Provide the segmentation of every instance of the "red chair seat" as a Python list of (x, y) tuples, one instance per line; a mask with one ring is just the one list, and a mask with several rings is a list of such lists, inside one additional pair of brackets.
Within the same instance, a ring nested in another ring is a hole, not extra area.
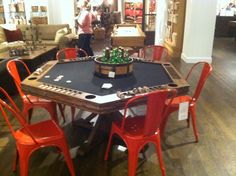
[[(38, 143), (43, 143), (48, 142), (52, 140), (61, 139), (61, 134), (62, 136), (61, 129), (59, 129), (55, 122), (51, 120), (46, 120), (48, 121), (44, 121), (28, 126), (28, 131), (29, 129), (31, 133), (34, 137), (35, 139)], [(36, 143), (32, 140), (32, 138), (28, 133), (26, 129), (22, 128), (22, 129), (16, 131), (15, 136), (17, 139), (18, 143), (20, 143), (26, 145), (31, 145)], [(44, 129), (48, 129), (46, 130), (42, 130), (42, 125)]]
[[(144, 124), (145, 120), (145, 116), (135, 116), (137, 117), (128, 118), (127, 117), (126, 122), (124, 126), (124, 130), (123, 133), (128, 136), (133, 136), (137, 137), (138, 136), (142, 137), (143, 135)], [(117, 128), (117, 130), (120, 130), (121, 125), (121, 121), (115, 121), (114, 124), (114, 128)]]

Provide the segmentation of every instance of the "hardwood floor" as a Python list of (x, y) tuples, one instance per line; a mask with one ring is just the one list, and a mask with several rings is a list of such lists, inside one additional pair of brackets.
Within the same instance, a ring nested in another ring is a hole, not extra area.
[[(236, 176), (236, 129), (235, 127), (236, 121), (236, 43), (233, 39), (223, 38), (215, 39), (213, 53), (213, 71), (206, 84), (197, 105), (197, 124), (200, 135), (200, 139), (199, 143), (194, 143), (194, 137), (192, 127), (187, 129), (185, 121), (177, 121), (177, 113), (173, 114), (168, 123), (166, 133), (166, 140), (162, 142), (164, 160), (167, 172), (167, 176)], [(117, 146), (114, 146), (109, 161), (105, 162), (103, 159), (107, 139), (105, 138), (104, 142), (96, 147), (87, 154), (83, 156), (76, 155), (77, 151), (77, 147), (83, 140), (89, 131), (71, 124), (68, 117), (68, 122), (62, 126), (66, 134), (73, 158), (76, 175), (87, 176), (122, 176), (127, 175), (127, 153), (116, 150)], [(30, 161), (29, 175), (40, 176), (52, 175), (63, 176), (70, 175), (62, 156), (54, 148), (47, 148), (38, 151), (33, 154)], [(0, 176), (6, 176), (19, 175), (19, 168), (16, 174), (11, 171), (12, 161), (15, 154), (15, 148), (14, 141), (1, 117), (0, 118)], [(147, 159), (145, 162), (140, 155), (140, 163), (137, 171), (137, 175), (142, 176), (161, 176), (155, 152), (154, 147), (151, 145), (146, 151)], [(177, 61), (172, 62), (180, 71), (184, 76), (192, 65)], [(45, 111), (39, 110), (34, 111), (34, 120), (36, 121), (43, 117), (47, 119)], [(106, 44), (99, 44), (94, 41), (95, 53), (98, 53)], [(19, 125), (12, 119), (15, 129)], [(194, 84), (196, 80), (193, 78), (190, 84)], [(68, 110), (66, 115), (70, 116), (70, 110)], [(96, 137), (105, 137), (101, 134)], [(14, 98), (18, 101), (18, 97)]]

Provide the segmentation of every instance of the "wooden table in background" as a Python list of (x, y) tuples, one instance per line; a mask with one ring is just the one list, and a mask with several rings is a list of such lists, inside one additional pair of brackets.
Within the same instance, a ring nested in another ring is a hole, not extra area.
[(116, 47), (123, 46), (121, 47), (126, 47), (139, 48), (144, 46), (145, 37), (146, 37), (144, 33), (138, 24), (118, 24), (114, 26), (113, 31), (111, 37), (111, 45)]
[(19, 58), (23, 60), (27, 65), (30, 69), (32, 71), (39, 67), (44, 63), (50, 60), (56, 59), (55, 58), (56, 54), (58, 50), (58, 47), (56, 46), (36, 46), (38, 47), (34, 50), (29, 52), (29, 55), (19, 56), (12, 56), (14, 57), (9, 56), (9, 51), (4, 52), (0, 53), (0, 60), (14, 58)]

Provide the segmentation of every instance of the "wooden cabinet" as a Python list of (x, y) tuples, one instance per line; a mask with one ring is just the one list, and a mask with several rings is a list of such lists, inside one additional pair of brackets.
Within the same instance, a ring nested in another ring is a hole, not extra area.
[(186, 0), (169, 0), (168, 5), (167, 25), (166, 29), (165, 40), (165, 44), (164, 42), (165, 47), (169, 50), (171, 57), (176, 58), (177, 58), (181, 57), (183, 42), (184, 29), (185, 17), (186, 4)]

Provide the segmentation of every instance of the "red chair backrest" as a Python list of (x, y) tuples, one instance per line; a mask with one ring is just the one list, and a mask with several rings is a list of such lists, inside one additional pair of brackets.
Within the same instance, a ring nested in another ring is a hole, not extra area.
[[(30, 136), (35, 143), (37, 143), (33, 137), (30, 131), (27, 126), (28, 125), (23, 115), (17, 106), (12, 99), (4, 89), (0, 87), (0, 93), (1, 93), (5, 96), (8, 103), (7, 103), (1, 99), (0, 100), (0, 110), (3, 116), (3, 117), (7, 124), (10, 130), (10, 131), (15, 139), (16, 139), (15, 132), (14, 128), (13, 128), (9, 119), (9, 112), (16, 118), (20, 125), (24, 128), (25, 132), (26, 133)], [(7, 110), (8, 112), (8, 113), (6, 112)]]
[(78, 57), (80, 52), (82, 54), (86, 57), (88, 57), (88, 55), (85, 50), (84, 50), (80, 48), (64, 48), (57, 52), (56, 57), (58, 60), (61, 59), (73, 59)]
[(21, 60), (17, 59), (13, 59), (13, 60), (8, 61), (7, 65), (7, 69), (9, 73), (12, 77), (15, 83), (19, 93), (21, 97), (25, 96), (25, 95), (22, 91), (21, 84), (21, 80), (20, 73), (18, 69), (18, 67), (23, 68), (25, 71), (26, 69), (27, 74), (26, 76), (30, 75), (31, 73), (27, 65)]
[(193, 70), (197, 67), (201, 65), (202, 65), (202, 69), (197, 85), (195, 89), (195, 91), (192, 98), (193, 98), (192, 101), (196, 102), (198, 99), (202, 89), (207, 79), (212, 71), (212, 67), (211, 64), (210, 64), (206, 62), (199, 62), (195, 64), (194, 64), (187, 75), (186, 80), (189, 78)]
[(149, 45), (144, 47), (141, 54), (144, 59), (147, 59), (159, 61), (169, 61), (169, 54), (167, 48), (163, 47), (165, 46), (153, 45)]
[(125, 107), (124, 116), (122, 120), (122, 125), (121, 129), (124, 130), (125, 122), (127, 111), (128, 108), (134, 103), (141, 99), (145, 99), (146, 97), (146, 104), (147, 106), (146, 111), (144, 128), (143, 135), (145, 136), (149, 136), (154, 134), (160, 126), (161, 124), (162, 118), (165, 114), (167, 112), (168, 106), (167, 107), (165, 103), (168, 97), (169, 98), (171, 99), (170, 103), (171, 103), (173, 98), (176, 94), (176, 90), (172, 89), (173, 90), (167, 89), (165, 90), (160, 90), (145, 94), (144, 95), (136, 96), (132, 98), (126, 103)]

